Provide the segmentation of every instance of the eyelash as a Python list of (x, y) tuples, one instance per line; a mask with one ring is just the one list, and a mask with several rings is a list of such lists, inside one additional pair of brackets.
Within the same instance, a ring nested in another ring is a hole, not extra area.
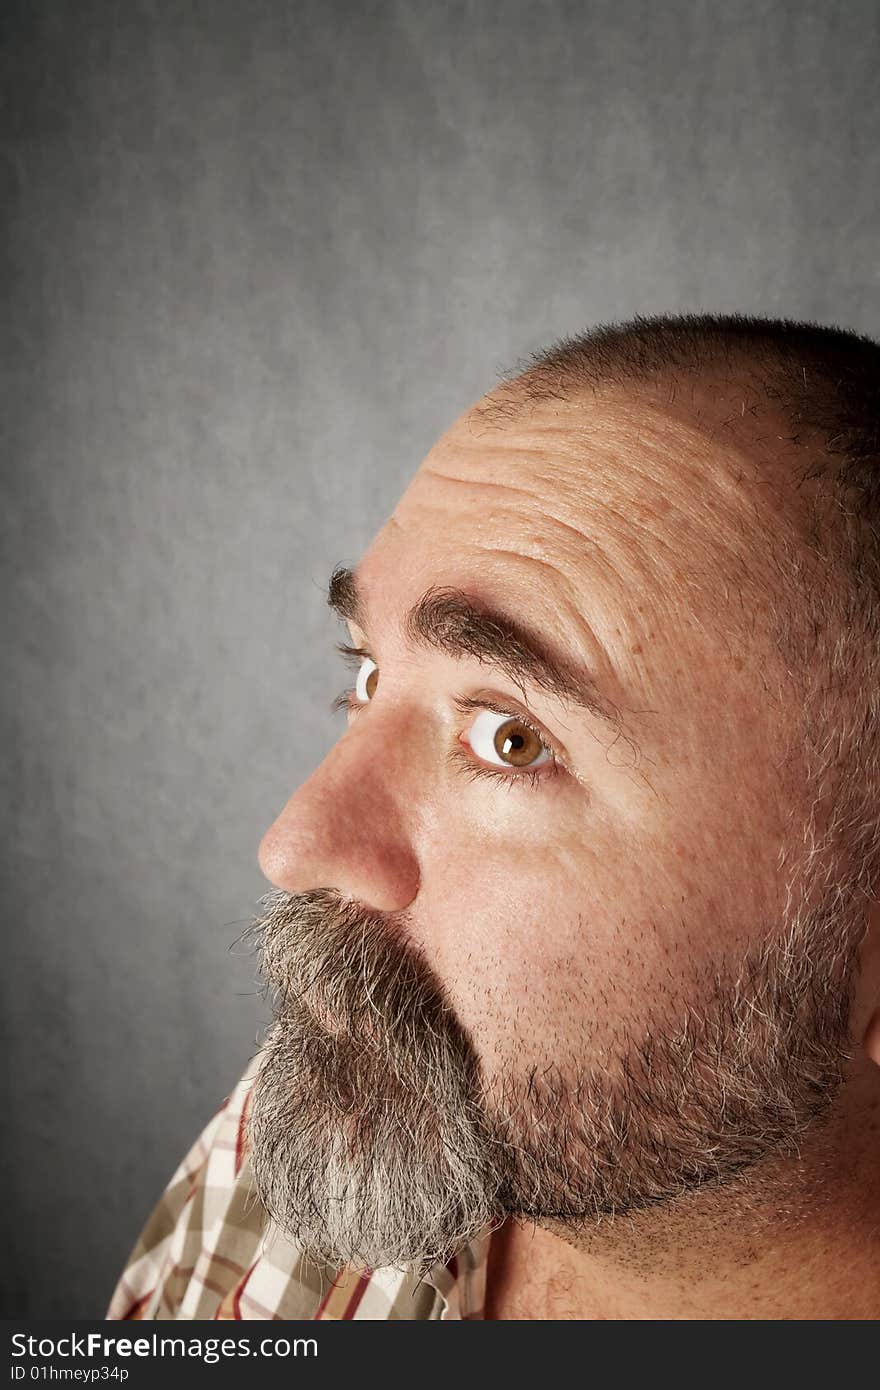
[[(559, 775), (562, 765), (555, 750), (542, 732), (518, 711), (506, 710), (490, 702), (461, 698), (455, 701), (457, 708), (463, 713), (470, 709), (488, 709), (518, 720), (538, 738), (544, 748), (553, 754), (553, 762), (542, 764), (542, 771), (505, 772), (476, 762), (465, 753), (459, 743), (448, 752), (448, 762), (472, 781), (486, 778), (506, 784), (509, 789), (514, 783), (531, 790)], [(357, 668), (364, 659), (375, 660), (366, 649), (338, 642), (335, 647), (349, 667)], [(356, 687), (350, 687), (338, 695), (331, 704), (331, 711), (358, 712), (365, 706), (352, 700)]]

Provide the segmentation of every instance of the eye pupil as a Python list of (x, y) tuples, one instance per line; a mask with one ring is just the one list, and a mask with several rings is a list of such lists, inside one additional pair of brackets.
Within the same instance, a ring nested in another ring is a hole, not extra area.
[(506, 721), (495, 732), (493, 740), (495, 750), (499, 756), (507, 758), (516, 766), (526, 765), (534, 761), (541, 751), (541, 744), (532, 732), (514, 718)]

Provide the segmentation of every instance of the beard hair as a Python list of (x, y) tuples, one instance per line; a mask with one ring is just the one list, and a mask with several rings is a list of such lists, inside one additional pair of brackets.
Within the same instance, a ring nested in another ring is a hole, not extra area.
[(275, 1018), (267, 1036), (251, 1099), (249, 1133), (255, 1185), (264, 1206), (277, 1225), (315, 1259), (373, 1269), (417, 1263), (423, 1273), (505, 1217), (498, 1203), (500, 1184), (493, 1165), (493, 1147), (479, 1103), (478, 1059), (419, 949), (390, 935), (388, 926), (324, 891), (293, 897), (276, 891), (263, 897), (268, 915), (251, 929), (262, 939), (262, 976), (276, 988)]
[[(422, 1274), (510, 1216), (546, 1222), (575, 1236), (599, 1224), (733, 1180), (765, 1158), (795, 1151), (803, 1134), (827, 1114), (845, 1079), (854, 970), (864, 919), (836, 886), (814, 911), (800, 910), (787, 931), (771, 933), (738, 964), (703, 976), (698, 1006), (683, 1005), (679, 1020), (649, 1016), (638, 1038), (618, 1032), (607, 1069), (577, 1061), (483, 1076), (478, 1056), (420, 948), (389, 923), (324, 890), (294, 896), (278, 891), (259, 900), (268, 911), (249, 928), (262, 949), (262, 975), (275, 989), (275, 1017), (264, 1044), (251, 1099), (249, 1134), (255, 1188), (270, 1218), (314, 1259), (366, 1269), (413, 1266)], [(588, 1028), (584, 1032), (584, 1060), (592, 1055)]]

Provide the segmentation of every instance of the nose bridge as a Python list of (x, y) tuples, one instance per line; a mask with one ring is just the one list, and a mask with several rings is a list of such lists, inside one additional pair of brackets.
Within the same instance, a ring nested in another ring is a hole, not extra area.
[(402, 911), (418, 893), (419, 872), (413, 832), (416, 823), (406, 761), (400, 739), (392, 730), (393, 712), (386, 709), (384, 725), (379, 710), (370, 710), (369, 729), (364, 724), (351, 726), (290, 798), (261, 841), (258, 856), (261, 870), (271, 882), (289, 892), (304, 892), (324, 886), (378, 911)]

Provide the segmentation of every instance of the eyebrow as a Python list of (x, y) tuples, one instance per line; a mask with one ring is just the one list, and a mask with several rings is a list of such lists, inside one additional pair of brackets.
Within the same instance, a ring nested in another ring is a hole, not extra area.
[[(525, 693), (523, 686), (529, 686), (586, 711), (620, 734), (623, 727), (617, 706), (604, 695), (591, 673), (574, 665), (535, 634), (511, 618), (468, 596), (463, 590), (448, 586), (431, 586), (404, 616), (403, 633), (409, 646), (442, 652), (457, 660), (475, 659), (500, 669)], [(355, 571), (339, 566), (331, 573), (327, 602), (340, 619), (351, 622), (367, 634), (368, 624), (364, 600)]]

